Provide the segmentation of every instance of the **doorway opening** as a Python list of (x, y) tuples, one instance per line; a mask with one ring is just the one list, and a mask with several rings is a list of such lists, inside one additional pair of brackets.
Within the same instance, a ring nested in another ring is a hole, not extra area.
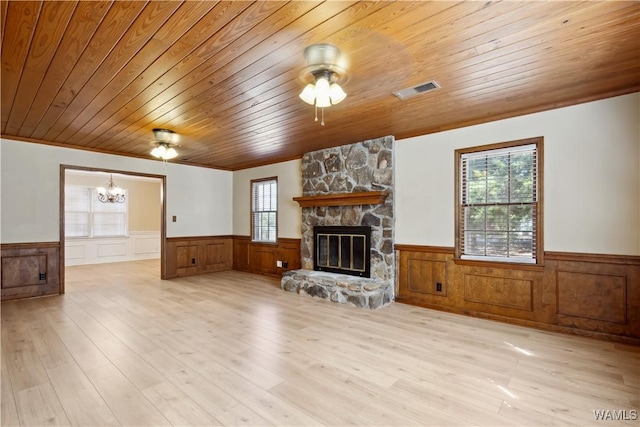
[[(60, 182), (60, 240), (61, 244), (60, 263), (61, 280), (60, 293), (65, 293), (65, 271), (67, 267), (86, 265), (102, 268), (121, 268), (127, 264), (112, 264), (130, 261), (143, 261), (159, 274), (155, 277), (164, 278), (166, 229), (166, 176), (125, 171), (65, 165), (61, 165)], [(108, 187), (110, 181), (122, 190), (123, 197), (109, 201), (99, 195), (99, 187)]]

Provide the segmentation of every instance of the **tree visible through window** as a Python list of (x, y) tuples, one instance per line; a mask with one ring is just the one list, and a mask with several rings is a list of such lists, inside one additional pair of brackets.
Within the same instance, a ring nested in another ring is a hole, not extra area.
[(456, 151), (458, 186), (456, 254), (459, 258), (534, 263), (539, 262), (541, 229), (540, 224), (541, 207), (540, 168), (539, 152), (543, 141), (539, 138)]
[(252, 240), (264, 242), (277, 242), (277, 182), (276, 178), (269, 178), (267, 179), (251, 181), (252, 191)]

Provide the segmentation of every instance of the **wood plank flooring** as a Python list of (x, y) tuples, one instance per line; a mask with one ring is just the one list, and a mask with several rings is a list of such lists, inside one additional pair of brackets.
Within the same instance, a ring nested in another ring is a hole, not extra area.
[[(374, 312), (281, 291), (276, 279), (233, 271), (165, 281), (160, 280), (158, 260), (66, 268), (66, 296), (2, 303), (1, 425), (207, 425), (284, 425), (509, 426), (575, 425), (580, 426), (639, 426), (631, 411), (640, 409), (640, 347), (557, 334), (419, 308), (397, 303)], [(596, 421), (593, 410), (610, 410), (609, 417), (628, 419)]]

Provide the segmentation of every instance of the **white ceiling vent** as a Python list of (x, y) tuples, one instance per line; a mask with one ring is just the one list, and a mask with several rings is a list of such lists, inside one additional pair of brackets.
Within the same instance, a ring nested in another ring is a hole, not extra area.
[(440, 86), (437, 82), (432, 80), (432, 81), (421, 83), (412, 87), (393, 92), (393, 94), (401, 100), (404, 100), (418, 95), (424, 93), (435, 90), (440, 88)]

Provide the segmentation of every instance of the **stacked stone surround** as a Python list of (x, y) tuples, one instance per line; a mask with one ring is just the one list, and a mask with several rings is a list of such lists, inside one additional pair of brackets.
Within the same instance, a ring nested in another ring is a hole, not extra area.
[[(393, 153), (394, 137), (388, 136), (354, 144), (306, 153), (302, 159), (303, 196), (313, 196), (357, 192), (384, 191), (389, 194), (383, 204), (373, 205), (306, 207), (302, 209), (302, 226), (301, 253), (302, 269), (285, 273), (280, 286), (285, 290), (329, 299), (336, 302), (349, 303), (360, 307), (377, 308), (393, 301), (395, 259), (394, 248), (394, 194)], [(371, 226), (371, 278), (361, 278), (353, 276), (313, 271), (313, 226)]]

